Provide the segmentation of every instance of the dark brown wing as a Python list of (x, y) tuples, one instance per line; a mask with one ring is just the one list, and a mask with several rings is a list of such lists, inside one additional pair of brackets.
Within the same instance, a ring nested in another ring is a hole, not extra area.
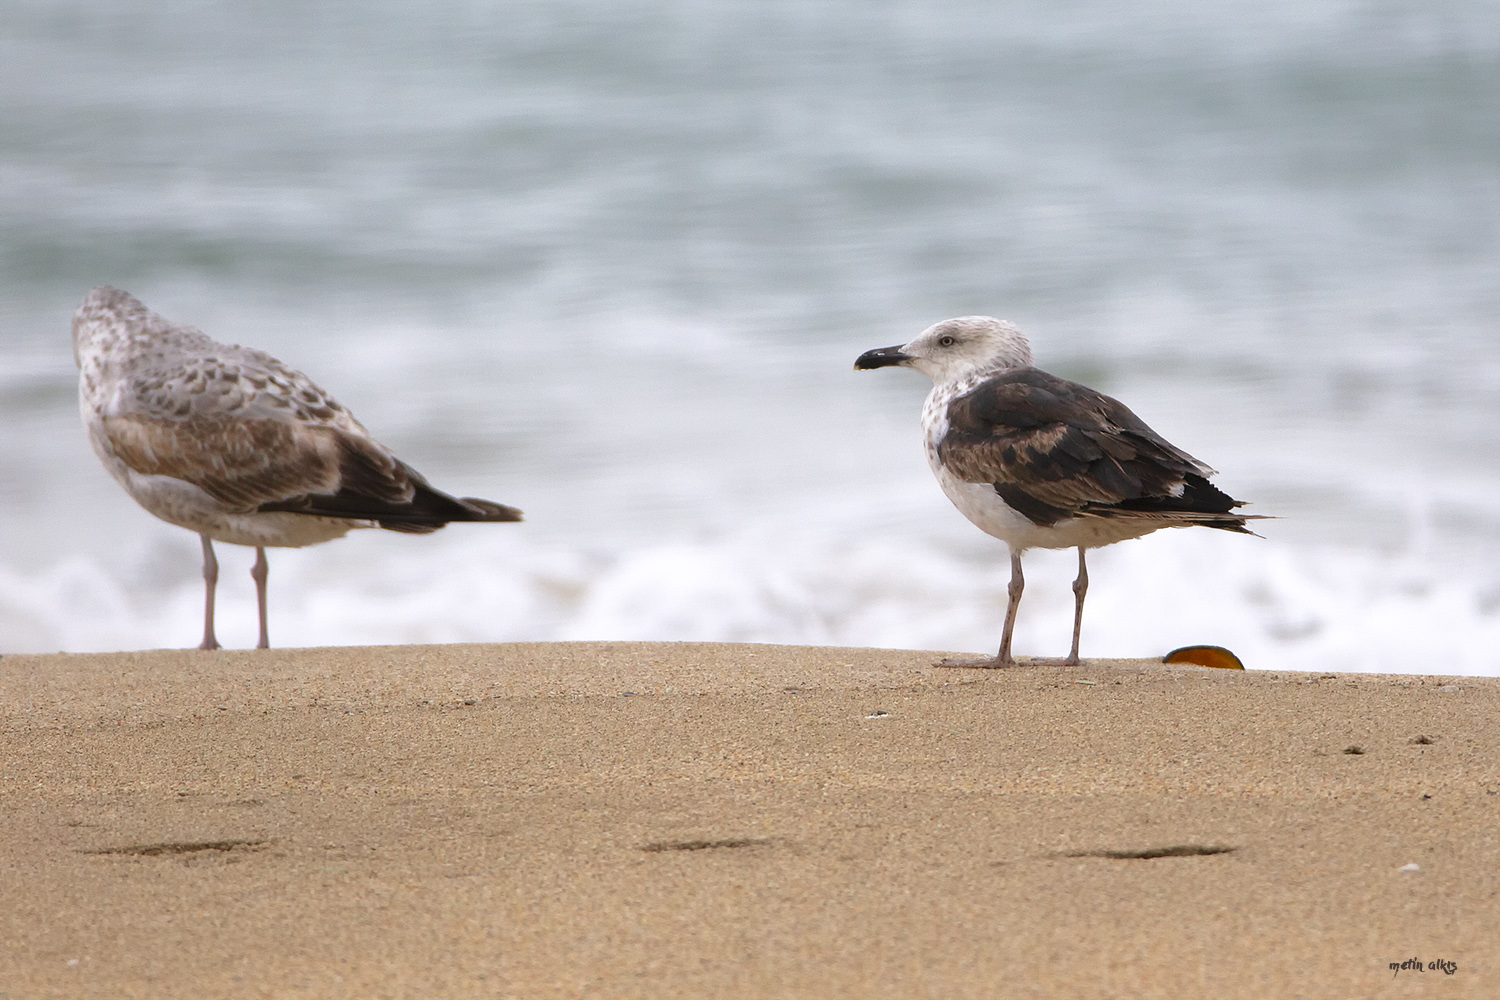
[(948, 431), (939, 445), (939, 457), (945, 466), (966, 482), (990, 482), (1005, 502), (1040, 526), (1078, 515), (1162, 518), (1180, 514), (1187, 520), (1244, 532), (1245, 517), (1228, 513), (1241, 504), (1206, 481), (1212, 470), (1153, 431), (1121, 402), (1086, 387), (1033, 368), (1019, 368), (996, 375), (948, 405)]

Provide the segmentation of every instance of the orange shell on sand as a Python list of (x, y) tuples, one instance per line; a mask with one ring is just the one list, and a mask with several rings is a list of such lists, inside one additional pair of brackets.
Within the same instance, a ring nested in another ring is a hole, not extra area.
[(1233, 652), (1220, 646), (1204, 645), (1196, 645), (1178, 648), (1170, 652), (1163, 657), (1162, 663), (1188, 663), (1211, 668), (1235, 670), (1245, 670), (1243, 664)]

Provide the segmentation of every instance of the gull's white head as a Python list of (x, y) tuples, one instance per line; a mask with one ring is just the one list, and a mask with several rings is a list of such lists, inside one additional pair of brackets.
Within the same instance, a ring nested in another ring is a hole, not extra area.
[(902, 346), (868, 351), (856, 360), (855, 367), (862, 370), (895, 365), (915, 368), (940, 385), (978, 374), (983, 374), (1032, 365), (1030, 346), (1023, 334), (1011, 323), (985, 316), (966, 316), (943, 321), (928, 328), (912, 341)]

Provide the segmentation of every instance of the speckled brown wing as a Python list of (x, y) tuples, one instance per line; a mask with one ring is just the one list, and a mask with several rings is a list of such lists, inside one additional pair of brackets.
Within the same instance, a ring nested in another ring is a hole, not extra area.
[(100, 426), (114, 455), (138, 474), (166, 476), (190, 483), (235, 511), (250, 512), (264, 504), (308, 493), (331, 493), (339, 490), (341, 443), (336, 430), (271, 419), (244, 420), (230, 414), (191, 414), (182, 418), (141, 415), (106, 417)]
[(99, 425), (114, 455), (139, 474), (168, 476), (193, 484), (237, 512), (278, 511), (373, 522), (396, 531), (426, 533), (454, 520), (515, 521), (521, 512), (486, 500), (454, 498), (434, 488), (370, 436), (351, 414), (308, 378), (259, 351), (210, 343), (211, 350), (169, 368), (149, 356), (142, 359), (113, 410)]
[[(1085, 387), (1030, 367), (999, 373), (948, 405), (948, 429), (939, 446), (939, 458), (948, 469), (967, 482), (991, 483), (1005, 502), (1040, 526), (1081, 514), (1109, 517), (1224, 514), (1240, 504), (1206, 481), (1212, 470), (1158, 435), (1121, 402)], [(1242, 531), (1243, 519), (1233, 514), (1214, 525)]]

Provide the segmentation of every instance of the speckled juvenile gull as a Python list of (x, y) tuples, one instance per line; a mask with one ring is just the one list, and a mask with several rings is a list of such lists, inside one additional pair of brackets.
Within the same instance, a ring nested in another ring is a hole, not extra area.
[(172, 325), (125, 292), (106, 286), (91, 291), (73, 319), (73, 347), (80, 374), (80, 409), (92, 446), (107, 470), (143, 508), (155, 516), (198, 533), (203, 543), (205, 590), (204, 650), (216, 648), (213, 599), (218, 575), (213, 540), (257, 548), (252, 575), (258, 588), (259, 648), (268, 648), (265, 547), (302, 547), (341, 537), (353, 528), (376, 527), (407, 533), (430, 533), (453, 521), (518, 522), (522, 512), (487, 500), (454, 497), (437, 490), (380, 444), (350, 413), (310, 379), (262, 351), (218, 343), (194, 328)]
[(945, 494), (972, 523), (1009, 546), (1012, 570), (1007, 611), (999, 653), (993, 660), (952, 662), (948, 665), (1010, 666), (1012, 635), (1024, 583), (1020, 558), (1027, 548), (1077, 548), (1079, 559), (1072, 648), (1063, 664), (1078, 664), (1082, 614), (1087, 585), (1086, 551), (1169, 527), (1201, 525), (1250, 535), (1245, 523), (1257, 516), (1232, 513), (1241, 504), (1208, 482), (1214, 470), (1163, 439), (1118, 400), (1032, 367), (1031, 347), (1016, 326), (988, 317), (970, 316), (937, 323), (906, 345), (868, 351), (855, 361), (856, 370), (901, 365), (919, 370), (934, 382), (921, 414), (928, 460)]

